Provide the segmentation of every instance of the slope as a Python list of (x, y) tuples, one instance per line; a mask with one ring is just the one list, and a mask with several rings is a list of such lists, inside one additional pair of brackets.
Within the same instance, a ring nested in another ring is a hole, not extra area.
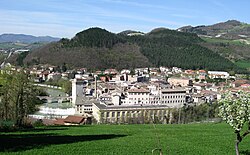
[(55, 65), (61, 65), (64, 63), (71, 67), (84, 67), (92, 69), (119, 68), (118, 69), (126, 68), (145, 67), (151, 65), (146, 57), (141, 54), (139, 48), (136, 44), (128, 43), (122, 38), (118, 36), (103, 29), (97, 28), (91, 28), (76, 34), (75, 38), (69, 39), (62, 39), (56, 43), (52, 43), (47, 46), (45, 46), (30, 53), (25, 59), (25, 63), (29, 64), (36, 63), (47, 63)]
[(44, 63), (49, 63), (55, 65), (61, 65), (65, 62), (68, 66), (77, 67), (85, 67), (93, 69), (115, 68), (119, 69), (126, 68), (144, 67), (153, 66), (175, 66), (185, 68), (219, 70), (238, 70), (237, 66), (228, 60), (215, 53), (207, 48), (198, 45), (203, 42), (196, 34), (186, 33), (169, 30), (164, 28), (156, 29), (144, 35), (135, 35), (129, 36), (125, 34), (114, 34), (99, 28), (90, 28), (77, 34), (73, 39), (62, 39), (58, 42), (47, 45), (30, 53), (25, 59), (25, 64)]

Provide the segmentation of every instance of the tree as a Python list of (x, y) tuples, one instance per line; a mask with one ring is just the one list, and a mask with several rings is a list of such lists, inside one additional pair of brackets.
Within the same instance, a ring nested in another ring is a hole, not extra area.
[(25, 120), (26, 119), (28, 114), (35, 112), (36, 108), (35, 104), (41, 103), (37, 97), (36, 97), (38, 92), (37, 90), (28, 79), (28, 75), (22, 70), (20, 72), (9, 70), (1, 70), (0, 75), (0, 92), (1, 92), (0, 96), (1, 100), (0, 105), (0, 119), (6, 120), (10, 120), (14, 121), (15, 126), (20, 127), (24, 125), (26, 123)]
[[(218, 102), (222, 105), (219, 108), (219, 116), (221, 116), (223, 120), (224, 120), (233, 128), (236, 135), (235, 147), (236, 155), (239, 155), (239, 148), (238, 146), (241, 141), (250, 133), (250, 93), (240, 91), (235, 94), (235, 95), (230, 92), (226, 93), (223, 99), (222, 99)], [(247, 130), (243, 132), (242, 130), (244, 125), (247, 125)]]
[(64, 92), (70, 95), (71, 95), (72, 88), (72, 84), (71, 81), (62, 79), (61, 78), (58, 82), (59, 86), (61, 86)]
[(62, 67), (61, 65), (61, 70), (62, 72), (66, 72), (67, 70), (66, 63), (63, 63)]

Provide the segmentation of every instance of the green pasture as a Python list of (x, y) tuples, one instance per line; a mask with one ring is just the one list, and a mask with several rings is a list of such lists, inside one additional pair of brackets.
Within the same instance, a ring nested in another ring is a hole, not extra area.
[[(67, 154), (83, 154), (90, 155), (94, 154), (107, 155), (117, 154), (118, 155), (125, 155), (130, 154), (132, 155), (151, 154), (152, 150), (158, 148), (162, 148), (164, 154), (170, 154), (175, 155), (179, 154), (188, 155), (202, 155), (207, 154), (216, 155), (234, 155), (234, 134), (229, 125), (222, 123), (215, 124), (210, 123), (208, 124), (197, 124), (175, 125), (150, 125), (95, 125), (71, 127), (43, 127), (25, 131), (3, 133), (0, 133), (0, 154), (28, 154), (32, 155), (45, 154), (56, 154), (60, 155)], [(240, 145), (241, 154), (246, 155), (250, 153), (250, 135), (244, 139)], [(156, 150), (154, 154), (160, 154)]]

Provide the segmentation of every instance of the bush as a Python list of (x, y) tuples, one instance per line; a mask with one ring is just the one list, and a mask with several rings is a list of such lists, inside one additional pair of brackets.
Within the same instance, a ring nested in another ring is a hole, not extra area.
[(12, 131), (16, 129), (15, 125), (14, 127), (14, 122), (12, 121), (0, 121), (0, 131), (4, 131), (4, 132), (8, 131)]
[(43, 121), (40, 119), (39, 119), (33, 123), (34, 128), (35, 127), (39, 127), (44, 126)]

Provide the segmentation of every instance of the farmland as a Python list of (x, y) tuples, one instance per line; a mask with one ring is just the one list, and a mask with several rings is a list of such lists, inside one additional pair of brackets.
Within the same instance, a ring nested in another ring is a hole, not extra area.
[[(234, 154), (234, 137), (233, 130), (227, 124), (221, 123), (216, 124), (211, 123), (207, 124), (198, 124), (176, 125), (156, 125), (155, 127), (152, 125), (94, 125), (74, 127), (41, 127), (26, 131), (0, 133), (0, 138), (1, 142), (0, 149), (0, 154), (78, 154), (108, 154), (106, 155), (115, 154), (151, 154), (151, 151), (156, 148), (163, 148), (163, 154), (212, 154), (227, 155)], [(246, 137), (239, 146), (242, 154), (250, 154), (250, 137)]]

